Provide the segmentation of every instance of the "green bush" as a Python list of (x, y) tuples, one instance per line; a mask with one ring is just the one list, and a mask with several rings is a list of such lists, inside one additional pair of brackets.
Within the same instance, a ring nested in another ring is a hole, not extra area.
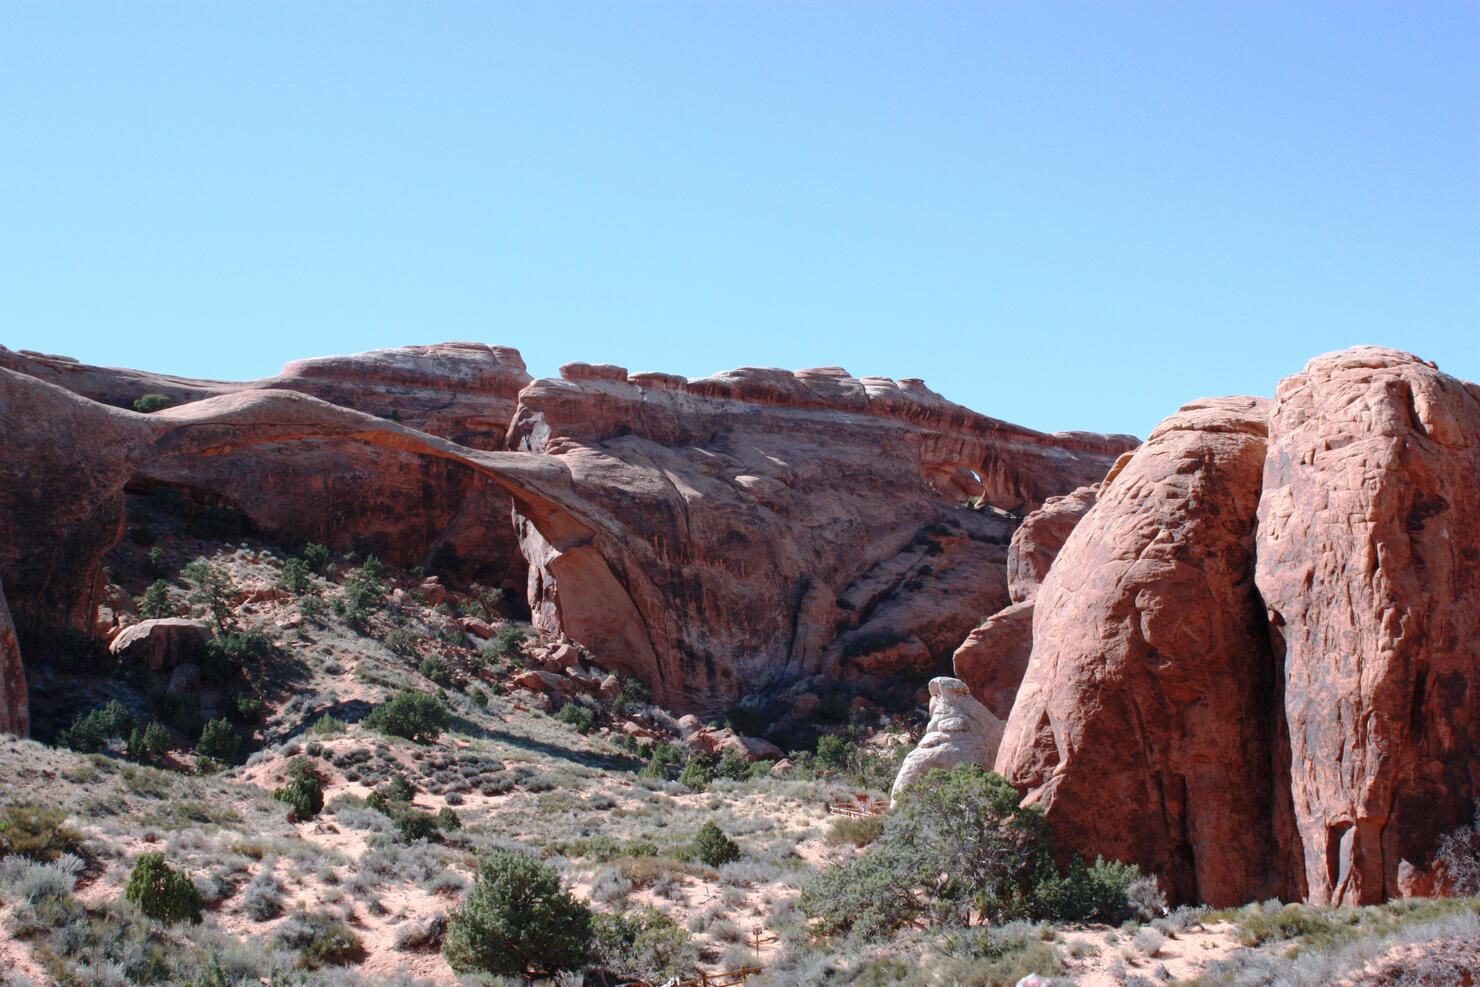
[(375, 708), (364, 720), (365, 726), (385, 734), (415, 741), (434, 742), (449, 725), (449, 715), (445, 706), (436, 696), (421, 692), (401, 692), (386, 703)]
[(391, 802), (410, 802), (414, 796), (414, 788), (405, 775), (397, 773), (387, 783), (378, 790), (385, 799)]
[(156, 393), (147, 393), (136, 399), (133, 403), (133, 410), (140, 413), (149, 414), (168, 407), (173, 403), (172, 398), (167, 395)]
[(82, 835), (65, 824), (67, 814), (56, 808), (28, 803), (6, 806), (0, 813), (0, 856), (19, 855), (43, 864), (54, 861), (64, 852), (81, 857), (85, 855)]
[(305, 560), (298, 558), (289, 558), (284, 562), (278, 582), (278, 586), (296, 596), (301, 596), (307, 593), (311, 589), (310, 574), (311, 570), (309, 564)]
[(594, 711), (584, 705), (574, 702), (566, 702), (555, 715), (556, 719), (573, 727), (582, 734), (587, 734), (594, 728), (596, 719)]
[(345, 733), (347, 729), (346, 724), (328, 713), (324, 713), (320, 718), (312, 723), (307, 729), (307, 733), (319, 736), (331, 736)]
[(210, 720), (203, 728), (196, 746), (197, 752), (208, 757), (227, 760), (235, 756), (240, 746), (241, 739), (232, 729), (230, 723), (224, 718)]
[(698, 966), (700, 950), (693, 937), (671, 918), (651, 906), (644, 906), (634, 914), (597, 914), (593, 920), (595, 964), (618, 980), (638, 979), (658, 981), (689, 974)]
[(76, 717), (71, 726), (58, 733), (58, 744), (83, 753), (97, 752), (109, 740), (127, 737), (135, 725), (135, 718), (122, 703), (115, 699), (108, 702), (105, 706)]
[(146, 556), (144, 567), (146, 575), (156, 580), (167, 577), (170, 573), (167, 560), (162, 549), (156, 546), (150, 549)]
[(489, 700), (489, 696), (485, 690), (479, 686), (473, 686), (468, 693), (470, 699), (479, 706), (486, 706)]
[(445, 806), (436, 813), (437, 826), (444, 831), (455, 831), (462, 828), (461, 820), (455, 811), (450, 806)]
[(412, 808), (407, 808), (394, 817), (394, 823), (402, 839), (409, 843), (419, 839), (430, 839), (438, 833), (439, 827), (438, 817), (428, 812)]
[(272, 797), (289, 805), (289, 821), (303, 822), (316, 817), (322, 810), (324, 802), (321, 779), (306, 759), (297, 758), (288, 766), (289, 785), (274, 790)]
[(151, 720), (142, 729), (136, 726), (131, 730), (127, 744), (127, 755), (130, 759), (143, 763), (159, 763), (170, 750), (170, 741), (168, 731), (158, 720)]
[(229, 631), (208, 642), (203, 670), (215, 679), (225, 679), (251, 663), (266, 660), (276, 654), (276, 646), (259, 628), (251, 628), (244, 631)]
[(452, 675), (440, 658), (434, 655), (422, 661), (419, 667), (420, 674), (437, 685), (446, 687), (452, 684)]
[(167, 580), (160, 578), (150, 585), (138, 600), (139, 613), (145, 619), (158, 619), (172, 617), (178, 613), (179, 607), (171, 598), (169, 591), (170, 586)]
[(236, 623), (233, 607), (238, 591), (227, 571), (203, 558), (197, 558), (186, 566), (181, 574), (196, 584), (189, 597), (189, 601), (204, 608), (219, 635), (225, 636), (235, 629)]
[(711, 867), (716, 867), (738, 860), (741, 854), (739, 846), (731, 839), (713, 822), (706, 822), (700, 827), (690, 846), (691, 851), (696, 859)]
[(1066, 872), (1041, 879), (1031, 893), (1031, 917), (1060, 921), (1120, 923), (1133, 916), (1128, 896), (1129, 887), (1140, 877), (1139, 867), (1097, 858), (1094, 865), (1087, 867), (1078, 858), (1072, 861)]
[(1020, 807), (1018, 792), (1004, 779), (974, 764), (943, 771), (932, 771), (901, 795), (898, 809), (887, 815), (880, 839), (849, 864), (824, 871), (804, 887), (798, 903), (806, 914), (819, 920), (819, 932), (849, 931), (867, 935), (885, 934), (929, 914), (945, 924), (965, 925), (974, 908), (991, 921), (1014, 917), (1024, 910), (1024, 901), (1041, 875), (1053, 868), (1041, 809)]
[(483, 972), (508, 975), (530, 974), (545, 975), (586, 965), (590, 955), (592, 912), (562, 888), (555, 868), (515, 852), (498, 850), (480, 861), (475, 883), (459, 907), (450, 915), (442, 953), (456, 973)]
[(713, 756), (697, 752), (688, 759), (678, 777), (678, 781), (682, 784), (696, 792), (702, 792), (714, 779), (713, 762)]
[(302, 559), (311, 571), (320, 575), (327, 575), (331, 562), (331, 553), (323, 544), (311, 543), (305, 546), (302, 552)]
[(508, 654), (519, 652), (528, 635), (524, 629), (513, 625), (507, 625), (498, 629), (489, 648), (499, 654)]
[(275, 946), (298, 953), (300, 967), (314, 969), (334, 965), (346, 965), (359, 962), (366, 958), (367, 950), (358, 935), (344, 922), (325, 914), (313, 913), (300, 909), (284, 919), (274, 931), (271, 941)]
[(244, 724), (259, 722), (262, 716), (263, 703), (260, 698), (237, 693), (233, 698), (228, 709), (228, 717), (237, 723)]
[(200, 923), (203, 903), (200, 893), (189, 876), (175, 871), (166, 864), (162, 853), (146, 853), (138, 858), (125, 889), (125, 898), (134, 903), (150, 918), (171, 923), (187, 920), (193, 923)]

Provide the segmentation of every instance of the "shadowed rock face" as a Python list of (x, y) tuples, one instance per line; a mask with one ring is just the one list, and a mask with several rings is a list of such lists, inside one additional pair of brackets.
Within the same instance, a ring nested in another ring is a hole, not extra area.
[(22, 736), (27, 735), (29, 728), (29, 713), (28, 698), (20, 650), (4, 591), (0, 585), (0, 731)]
[[(0, 515), (9, 533), (0, 560), (23, 650), (60, 625), (89, 628), (97, 605), (101, 555), (119, 538), (125, 483), (166, 482), (209, 489), (237, 502), (263, 530), (297, 532), (293, 504), (307, 500), (308, 523), (361, 528), (391, 508), (425, 551), (432, 532), (452, 541), (446, 510), (472, 535), (455, 542), (459, 554), (475, 560), (501, 537), (517, 542), (531, 564), (530, 601), (536, 620), (639, 675), (659, 699), (679, 708), (718, 709), (755, 690), (814, 674), (865, 676), (943, 661), (977, 616), (1007, 602), (1002, 568), (1011, 519), (960, 506), (964, 493), (1015, 510), (1097, 477), (1134, 439), (1080, 434), (1044, 435), (968, 412), (911, 381), (856, 380), (839, 371), (744, 370), (699, 381), (583, 365), (566, 368), (566, 380), (529, 382), (509, 413), (508, 450), (475, 448), (447, 436), (497, 447), (495, 421), (524, 371), (513, 352), (451, 343), (292, 365), (278, 378), (241, 385), (185, 381), (0, 350), (1, 412), (22, 424), (0, 438)], [(380, 493), (358, 494), (335, 509), (314, 482), (337, 470), (363, 477)], [(181, 403), (148, 417), (80, 398), (63, 386), (119, 405), (149, 391), (170, 394)]]
[(1469, 821), (1480, 785), (1480, 504), (1480, 389), (1447, 376), (1409, 354), (1364, 347), (1319, 358), (1280, 385), (1271, 424), (1257, 534), (1257, 584), (1270, 613), (1284, 676), (1284, 714), (1289, 726), (1289, 781), (1304, 882), (1313, 901), (1349, 904), (1376, 902), (1397, 893), (1399, 864), (1427, 862), (1440, 835)]

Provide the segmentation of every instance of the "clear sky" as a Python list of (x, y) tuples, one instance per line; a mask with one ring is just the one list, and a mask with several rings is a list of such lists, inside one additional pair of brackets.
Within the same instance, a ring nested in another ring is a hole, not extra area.
[(856, 375), (914, 376), (961, 404), (1037, 428), (1145, 432), (1184, 401), (1207, 394), (1266, 393), (1314, 354), (1365, 342), (1411, 349), (1465, 379), (1480, 380), (1480, 4), (1427, 2), (764, 2), (440, 2), (0, 0), (0, 342), (110, 364), (229, 379), (267, 375), (292, 358), (460, 338), (515, 345), (540, 377), (573, 359), (700, 375), (731, 367), (843, 365)]

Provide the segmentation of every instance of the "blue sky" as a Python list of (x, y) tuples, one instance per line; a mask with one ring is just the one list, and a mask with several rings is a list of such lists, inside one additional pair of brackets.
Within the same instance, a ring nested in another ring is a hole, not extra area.
[(843, 365), (857, 375), (916, 376), (963, 405), (1034, 427), (1145, 432), (1184, 401), (1210, 394), (1265, 392), (1317, 353), (1365, 342), (1411, 349), (1465, 379), (1480, 380), (1480, 4), (1279, 3), (607, 2), (84, 2), (0, 0), (0, 342), (105, 363), (227, 379), (266, 375), (296, 357), (459, 338), (516, 345), (537, 376), (575, 359), (699, 375), (735, 366)]

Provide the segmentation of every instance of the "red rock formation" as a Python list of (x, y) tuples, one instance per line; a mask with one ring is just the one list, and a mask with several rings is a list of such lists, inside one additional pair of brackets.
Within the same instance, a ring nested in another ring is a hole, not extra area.
[(1175, 900), (1233, 905), (1277, 889), (1271, 880), (1274, 846), (1269, 799), (1271, 784), (1269, 727), (1273, 669), (1253, 582), (1253, 531), (1264, 456), (1266, 400), (1233, 398), (1194, 403), (1160, 424), (1144, 445), (1104, 481), (1097, 503), (1071, 532), (1036, 597), (1032, 656), (998, 752), (996, 768), (1042, 806), (1062, 848), (1138, 863), (1159, 875)]
[[(932, 484), (934, 476), (974, 473), (1008, 507), (1097, 476), (1130, 440), (1118, 437), (1046, 436), (972, 414), (910, 382), (855, 381), (838, 372), (743, 371), (691, 383), (659, 374), (627, 377), (616, 368), (570, 368), (574, 381), (539, 381), (524, 389), (511, 433), (521, 452), (484, 451), (286, 390), (196, 382), (192, 385), (5, 352), (0, 362), (37, 371), (35, 376), (0, 370), (0, 411), (21, 424), (0, 439), (0, 513), (12, 534), (0, 557), (24, 649), (60, 625), (89, 628), (96, 608), (100, 556), (120, 535), (123, 485), (173, 461), (184, 477), (251, 478), (241, 465), (270, 443), (283, 451), (361, 443), (433, 464), (450, 463), (500, 486), (517, 505), (520, 538), (534, 566), (530, 597), (539, 621), (644, 678), (658, 699), (679, 707), (720, 709), (746, 693), (813, 674), (869, 671), (868, 657), (902, 639), (909, 661), (941, 661), (980, 611), (1007, 602), (1000, 564), (1010, 522), (995, 514), (966, 510)], [(195, 400), (146, 416), (89, 402), (39, 379), (47, 374), (104, 398), (176, 387)], [(446, 356), (421, 353), (412, 363)]]
[(1268, 607), (1284, 675), (1283, 711), (1288, 724), (1288, 778), (1307, 894), (1312, 901), (1348, 904), (1375, 902), (1398, 893), (1400, 864), (1427, 860), (1439, 835), (1469, 821), (1480, 783), (1480, 537), (1480, 388), (1448, 376), (1409, 354), (1368, 346), (1317, 358), (1280, 386), (1271, 425), (1258, 527), (1258, 588)]
[[(393, 564), (412, 565), (459, 559), (462, 576), (521, 592), (526, 572), (510, 520), (512, 501), (497, 485), (460, 462), (333, 437), (261, 444), (228, 456), (175, 456), (143, 463), (131, 480), (131, 489), (146, 490), (165, 485), (206, 504), (228, 504), (242, 512), (256, 532), (290, 546), (316, 540), (339, 550), (367, 544)], [(387, 417), (476, 450), (502, 449), (519, 390), (530, 380), (516, 350), (475, 343), (450, 343), (296, 361), (276, 377), (239, 384), (191, 380), (124, 369), (91, 367), (67, 358), (19, 354), (0, 348), (0, 364), (113, 406), (127, 408), (144, 393), (163, 393), (179, 405), (246, 390), (288, 389), (380, 417)]]
[(978, 616), (1007, 603), (1002, 571), (1011, 523), (997, 514), (967, 510), (936, 481), (964, 470), (983, 479), (986, 502), (1013, 508), (1098, 477), (1133, 440), (1113, 437), (1046, 436), (967, 412), (913, 382), (853, 379), (835, 368), (795, 372), (749, 368), (696, 381), (574, 363), (562, 368), (563, 380), (537, 380), (523, 391), (510, 435), (514, 447), (551, 458), (568, 470), (570, 489), (583, 499), (581, 535), (555, 545), (540, 511), (525, 511), (521, 537), (531, 568), (530, 602), (537, 624), (568, 636), (641, 677), (660, 700), (679, 707), (717, 709), (745, 694), (815, 675), (874, 675), (909, 663), (923, 669), (944, 660)]
[(0, 732), (6, 732), (24, 737), (29, 731), (29, 710), (27, 690), (19, 645), (2, 585), (0, 585)]
[(1095, 502), (1098, 484), (1078, 489), (1062, 497), (1051, 498), (1025, 518), (1012, 537), (1007, 558), (1008, 590), (1013, 603), (986, 619), (970, 633), (952, 657), (956, 676), (969, 685), (971, 693), (1002, 721), (1008, 717), (1032, 651), (1033, 598), (1070, 533)]

